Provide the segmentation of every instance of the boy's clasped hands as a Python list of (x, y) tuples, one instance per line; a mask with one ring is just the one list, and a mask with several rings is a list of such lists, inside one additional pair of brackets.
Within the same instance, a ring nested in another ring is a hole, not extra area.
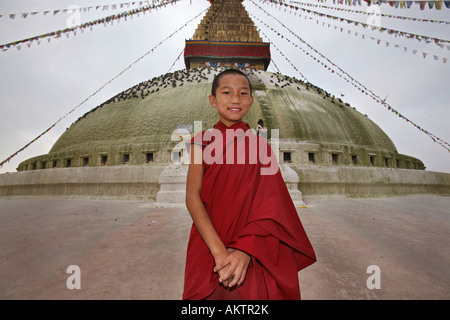
[(219, 282), (226, 288), (231, 288), (237, 285), (238, 287), (242, 285), (244, 281), (251, 258), (248, 254), (242, 251), (235, 249), (231, 248), (227, 248), (227, 253), (222, 255), (216, 259), (215, 258), (216, 265), (213, 271), (219, 274)]

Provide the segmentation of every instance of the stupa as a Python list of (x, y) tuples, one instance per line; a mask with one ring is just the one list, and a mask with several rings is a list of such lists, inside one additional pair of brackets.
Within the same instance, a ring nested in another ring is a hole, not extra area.
[(251, 126), (255, 126), (259, 118), (264, 119), (267, 129), (278, 129), (280, 136), (280, 161), (297, 164), (367, 166), (423, 169), (423, 163), (415, 158), (399, 154), (391, 140), (376, 124), (353, 108), (318, 87), (284, 75), (266, 72), (270, 59), (270, 44), (263, 41), (240, 0), (217, 0), (212, 2), (211, 6), (196, 30), (192, 40), (186, 40), (184, 53), (186, 69), (163, 75), (141, 83), (117, 95), (78, 119), (57, 141), (48, 154), (26, 160), (19, 165), (18, 171), (50, 168), (125, 165), (168, 164), (174, 159), (170, 151), (174, 148), (173, 133), (179, 128), (192, 129), (194, 121), (202, 121), (204, 129), (212, 127), (218, 119), (215, 111), (209, 106), (208, 97), (213, 76), (223, 69), (231, 67), (243, 69), (248, 73), (254, 89), (255, 103), (245, 119)]
[[(300, 178), (299, 187), (311, 193), (325, 192), (318, 190), (327, 185), (337, 186), (344, 180), (346, 187), (336, 192), (341, 194), (359, 193), (358, 185), (385, 184), (390, 180), (394, 189), (406, 179), (406, 184), (412, 183), (403, 171), (424, 171), (422, 160), (398, 153), (391, 139), (375, 123), (356, 109), (318, 87), (292, 77), (266, 71), (270, 62), (270, 43), (263, 42), (254, 24), (246, 11), (241, 0), (214, 0), (191, 39), (185, 42), (184, 60), (187, 68), (172, 73), (165, 74), (134, 86), (113, 97), (80, 118), (67, 129), (55, 143), (49, 153), (26, 160), (18, 166), (17, 171), (52, 170), (61, 168), (99, 168), (145, 167), (147, 171), (153, 168), (164, 168), (181, 159), (184, 150), (176, 147), (180, 145), (178, 132), (193, 132), (194, 122), (202, 122), (202, 130), (212, 127), (218, 120), (217, 114), (208, 102), (213, 76), (225, 68), (239, 68), (248, 74), (253, 86), (254, 104), (243, 120), (255, 128), (258, 120), (263, 119), (270, 135), (275, 128), (279, 133), (279, 163), (288, 165)], [(376, 169), (416, 169), (416, 170), (404, 170), (400, 173), (372, 171)], [(337, 170), (345, 171), (345, 179)]]

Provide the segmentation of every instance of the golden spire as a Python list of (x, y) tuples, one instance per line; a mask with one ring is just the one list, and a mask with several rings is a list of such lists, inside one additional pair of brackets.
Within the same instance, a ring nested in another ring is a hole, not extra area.
[(263, 42), (256, 27), (244, 7), (241, 0), (215, 0), (211, 1), (211, 6), (199, 25), (195, 32), (192, 40), (187, 40), (184, 55), (187, 69), (205, 66), (219, 66), (245, 68), (253, 68), (261, 70), (266, 70), (270, 62), (270, 44)]
[(241, 0), (216, 0), (211, 2), (211, 6), (199, 25), (193, 36), (193, 40), (227, 41), (263, 42), (254, 24), (243, 5)]

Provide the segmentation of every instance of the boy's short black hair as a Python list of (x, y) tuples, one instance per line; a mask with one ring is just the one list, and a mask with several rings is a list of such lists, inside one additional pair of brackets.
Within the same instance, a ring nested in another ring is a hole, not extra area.
[(213, 81), (211, 91), (211, 95), (216, 96), (216, 91), (219, 85), (220, 78), (226, 75), (231, 74), (236, 74), (244, 76), (247, 80), (249, 84), (250, 96), (252, 96), (252, 86), (250, 81), (246, 74), (241, 71), (237, 69), (234, 69), (230, 68), (232, 69), (227, 69), (221, 72), (217, 75), (215, 77)]

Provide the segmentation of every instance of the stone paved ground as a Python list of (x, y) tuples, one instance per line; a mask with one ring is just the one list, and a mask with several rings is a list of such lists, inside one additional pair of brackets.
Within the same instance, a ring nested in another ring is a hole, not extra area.
[[(185, 254), (191, 222), (188, 212), (181, 208), (154, 208), (150, 202), (140, 201), (15, 198), (0, 198), (0, 299), (181, 299), (183, 283)], [(314, 265), (300, 272), (300, 282), (303, 299), (450, 299), (450, 251), (448, 245), (450, 237), (450, 197), (421, 196), (396, 198), (315, 200), (307, 204), (307, 208), (299, 208), (299, 214), (319, 259)], [(81, 289), (68, 290), (66, 283), (70, 274), (65, 272), (70, 265), (79, 265), (81, 273)], [(371, 274), (365, 272), (371, 264), (379, 267), (381, 289), (368, 289), (366, 283)]]

